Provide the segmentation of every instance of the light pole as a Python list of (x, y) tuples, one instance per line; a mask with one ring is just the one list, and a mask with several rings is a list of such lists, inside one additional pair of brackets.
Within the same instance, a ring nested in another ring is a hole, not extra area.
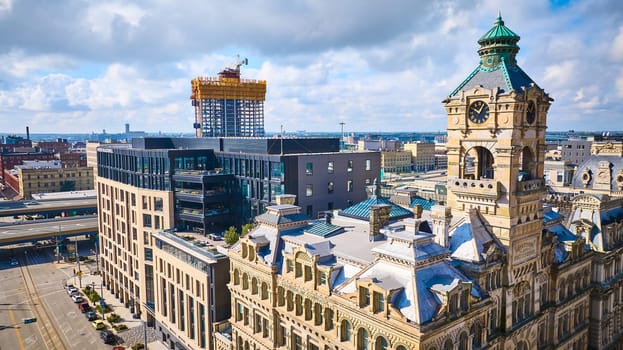
[(80, 266), (79, 252), (78, 249), (78, 242), (76, 239), (75, 244), (75, 253), (77, 264), (77, 274), (79, 282), (79, 288), (82, 289), (81, 278), (82, 274)]
[(340, 122), (341, 130), (340, 150), (344, 149), (344, 128), (345, 122)]

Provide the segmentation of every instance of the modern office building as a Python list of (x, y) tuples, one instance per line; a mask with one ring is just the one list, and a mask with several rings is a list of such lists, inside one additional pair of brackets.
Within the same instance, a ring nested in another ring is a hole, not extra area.
[[(443, 101), (448, 118), (448, 173), (446, 206), (432, 206), (422, 217), (404, 218), (395, 207), (375, 196), (326, 217), (321, 221), (310, 221), (301, 216), (299, 207), (289, 204), (273, 206), (256, 218), (257, 226), (230, 250), (232, 310), (230, 337), (215, 336), (216, 349), (391, 349), (395, 350), (540, 349), (620, 349), (623, 339), (621, 324), (623, 289), (623, 203), (606, 195), (582, 194), (573, 199), (573, 209), (567, 218), (542, 205), (545, 187), (543, 180), (546, 118), (552, 100), (516, 63), (519, 37), (498, 16), (492, 29), (479, 39), (480, 65)], [(618, 162), (596, 163), (598, 175), (579, 178), (598, 186), (618, 186)], [(614, 166), (615, 173), (599, 173), (600, 169)]]
[(198, 77), (192, 80), (191, 85), (192, 91), (191, 98), (195, 111), (195, 121), (194, 126), (197, 137), (263, 137), (265, 133), (264, 128), (264, 104), (266, 92), (266, 81), (245, 79), (240, 79), (240, 66), (248, 61), (244, 60), (232, 67), (219, 72), (218, 77)]

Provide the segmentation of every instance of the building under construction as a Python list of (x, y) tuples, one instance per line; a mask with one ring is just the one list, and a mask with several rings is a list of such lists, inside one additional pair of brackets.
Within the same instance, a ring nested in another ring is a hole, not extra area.
[(225, 137), (229, 136), (242, 137), (264, 137), (264, 104), (266, 92), (266, 81), (244, 79), (240, 79), (240, 66), (248, 62), (245, 58), (233, 67), (229, 67), (220, 72), (217, 77), (199, 77), (192, 80), (192, 93), (191, 98), (195, 111), (195, 121), (194, 126), (197, 137)]

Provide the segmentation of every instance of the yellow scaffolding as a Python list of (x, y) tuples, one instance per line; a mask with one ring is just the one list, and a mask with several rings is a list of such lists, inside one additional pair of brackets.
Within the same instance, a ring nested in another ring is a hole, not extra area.
[(266, 93), (266, 80), (257, 80), (233, 78), (221, 77), (199, 77), (192, 80), (192, 92), (191, 99), (197, 101), (207, 99), (230, 99), (239, 100), (264, 101)]

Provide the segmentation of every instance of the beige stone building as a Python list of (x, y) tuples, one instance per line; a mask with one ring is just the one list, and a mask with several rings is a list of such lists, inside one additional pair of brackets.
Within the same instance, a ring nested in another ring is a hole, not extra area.
[(434, 143), (418, 142), (408, 143), (404, 144), (403, 149), (411, 153), (411, 157), (412, 167), (414, 171), (420, 172), (432, 170), (435, 168), (436, 160), (436, 152)]
[(94, 182), (93, 171), (91, 167), (62, 168), (58, 167), (38, 167), (16, 166), (14, 173), (10, 174), (14, 179), (8, 180), (8, 182), (17, 184), (19, 192), (21, 198), (29, 199), (33, 193), (48, 193), (66, 191), (73, 191), (92, 190), (94, 187)]
[[(214, 341), (218, 349), (372, 349), (376, 350), (553, 349), (620, 349), (623, 340), (621, 328), (623, 271), (623, 201), (602, 195), (585, 194), (574, 197), (569, 217), (543, 206), (546, 116), (552, 99), (516, 65), (517, 37), (498, 16), (493, 28), (479, 39), (481, 64), (443, 101), (448, 117), (448, 191), (446, 207), (434, 206), (421, 217), (404, 218), (400, 210), (376, 196), (341, 211), (334, 211), (323, 220), (310, 221), (300, 215), (300, 208), (287, 203), (267, 208), (267, 213), (256, 217), (257, 227), (230, 250), (232, 307), (231, 330), (218, 333)], [(619, 185), (618, 163), (603, 163), (587, 171), (581, 180), (595, 188)]]
[(411, 171), (411, 152), (405, 151), (381, 151), (381, 169), (386, 173), (407, 173)]

